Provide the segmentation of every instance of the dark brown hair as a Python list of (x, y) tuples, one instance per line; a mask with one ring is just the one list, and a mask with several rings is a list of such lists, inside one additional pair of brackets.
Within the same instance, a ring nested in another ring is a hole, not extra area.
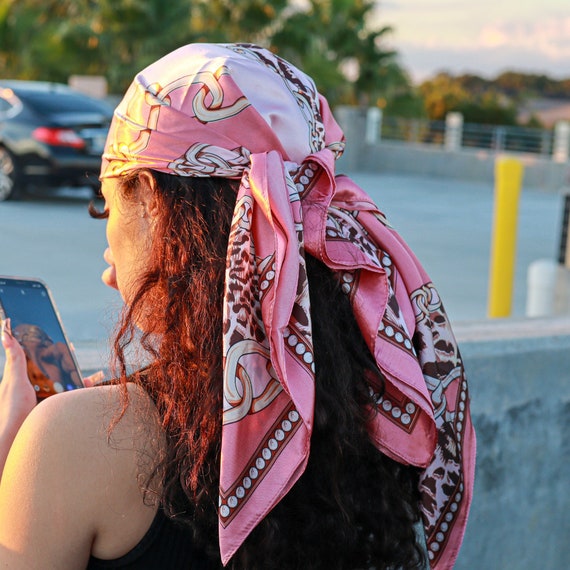
[[(372, 374), (382, 382), (382, 378), (362, 338), (349, 303), (332, 272), (317, 260), (307, 255), (316, 366), (316, 406), (310, 456), (306, 471), (288, 494), (255, 529), (230, 562), (229, 567), (242, 570), (296, 569), (421, 568), (425, 561), (413, 527), (419, 518), (416, 471), (392, 461), (373, 446), (367, 432), (371, 401), (365, 376)], [(143, 333), (141, 342), (152, 362), (141, 379), (157, 406), (167, 438), (167, 449), (153, 472), (162, 482), (161, 504), (168, 515), (188, 526), (189, 537), (212, 556), (213, 564), (220, 565), (217, 536), (217, 507), (222, 415), (222, 306), (227, 243), (236, 193), (236, 181), (211, 178), (185, 178), (152, 171), (156, 183), (159, 211), (150, 267), (141, 280), (131, 306), (126, 309), (114, 344), (123, 380), (128, 376), (125, 352), (136, 336), (135, 316), (142, 310), (161, 323), (161, 334)], [(121, 190), (127, 199), (139, 181), (136, 172), (122, 179)]]

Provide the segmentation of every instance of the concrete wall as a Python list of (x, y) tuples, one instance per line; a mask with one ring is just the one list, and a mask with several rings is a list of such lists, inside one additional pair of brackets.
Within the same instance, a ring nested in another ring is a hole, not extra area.
[(568, 567), (570, 556), (570, 414), (570, 317), (560, 317), (547, 319), (492, 321), (455, 326), (470, 383), (473, 421), (477, 433), (478, 449), (474, 497), (465, 539), (456, 566), (456, 570), (528, 570), (532, 569), (555, 570)]
[[(494, 164), (498, 153), (482, 149), (468, 149), (464, 148), (459, 151), (447, 151), (442, 146), (425, 144), (412, 144), (388, 140), (369, 145), (361, 134), (366, 131), (366, 113), (358, 108), (341, 107), (335, 110), (335, 115), (344, 131), (348, 142), (345, 154), (339, 161), (340, 169), (346, 171), (360, 171), (400, 173), (486, 182), (492, 182), (494, 178)], [(546, 191), (557, 191), (570, 184), (570, 163), (556, 163), (551, 159), (531, 154), (516, 154), (525, 165), (524, 184), (528, 187), (542, 189)]]

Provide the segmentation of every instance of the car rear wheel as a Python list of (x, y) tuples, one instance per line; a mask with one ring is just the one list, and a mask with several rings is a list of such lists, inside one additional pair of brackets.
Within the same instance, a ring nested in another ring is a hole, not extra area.
[(17, 164), (12, 154), (4, 147), (0, 146), (0, 201), (12, 200), (18, 198), (20, 193), (19, 184), (19, 173)]

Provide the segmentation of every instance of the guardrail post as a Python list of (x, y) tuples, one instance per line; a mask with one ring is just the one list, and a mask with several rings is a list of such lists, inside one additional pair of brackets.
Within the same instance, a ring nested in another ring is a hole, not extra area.
[(505, 146), (506, 134), (506, 128), (499, 126), (494, 129), (493, 140), (493, 149), (497, 152), (503, 150)]
[(541, 139), (540, 152), (541, 156), (545, 157), (550, 154), (551, 142), (552, 141), (551, 136), (551, 132), (547, 130), (543, 129), (541, 135)]
[(108, 94), (108, 85), (107, 80), (104, 76), (90, 75), (71, 75), (68, 79), (68, 84), (71, 88), (88, 95), (101, 99), (105, 99)]
[(463, 114), (456, 112), (451, 112), (446, 115), (445, 126), (444, 146), (447, 151), (456, 151), (460, 150), (462, 145), (463, 123)]
[(558, 269), (558, 265), (554, 259), (540, 259), (532, 262), (529, 266), (527, 272), (527, 297), (526, 302), (525, 315), (530, 318), (552, 316), (555, 312), (555, 293)]
[(555, 124), (554, 133), (553, 153), (552, 158), (554, 162), (563, 163), (568, 161), (570, 150), (570, 123), (567, 121), (560, 121)]
[(380, 141), (381, 135), (381, 130), (382, 112), (380, 108), (376, 107), (371, 107), (367, 109), (366, 120), (366, 124), (365, 139), (367, 144), (374, 144)]
[(349, 106), (340, 105), (335, 108), (335, 117), (344, 132), (347, 143), (345, 150), (339, 160), (337, 167), (346, 171), (353, 171), (361, 168), (362, 164), (361, 160), (365, 153), (366, 149), (365, 138), (363, 134), (366, 130), (366, 113), (362, 108)]
[(410, 133), (409, 138), (410, 142), (415, 143), (419, 143), (420, 141), (420, 125), (418, 120), (416, 120), (412, 119), (410, 123)]
[(558, 263), (570, 269), (570, 234), (569, 230), (570, 220), (570, 193), (566, 193), (564, 196), (564, 201), (562, 221), (560, 235)]
[(495, 164), (495, 189), (493, 230), (491, 252), (488, 310), (488, 317), (506, 317), (511, 314), (516, 250), (516, 242), (519, 198), (522, 184), (524, 166), (520, 160), (508, 157), (498, 157)]

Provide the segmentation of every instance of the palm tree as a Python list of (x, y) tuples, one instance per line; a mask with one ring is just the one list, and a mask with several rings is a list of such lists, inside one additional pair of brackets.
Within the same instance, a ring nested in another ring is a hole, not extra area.
[(375, 5), (374, 0), (310, 0), (305, 8), (300, 8), (285, 20), (280, 30), (275, 33), (271, 40), (271, 44), (277, 52), (298, 65), (317, 80), (319, 89), (334, 103), (375, 104), (377, 99), (386, 95), (395, 80), (401, 81), (404, 75), (396, 77), (395, 71), (399, 68), (395, 59), (396, 53), (383, 47), (384, 40), (392, 31), (389, 26), (373, 27), (371, 21)]

